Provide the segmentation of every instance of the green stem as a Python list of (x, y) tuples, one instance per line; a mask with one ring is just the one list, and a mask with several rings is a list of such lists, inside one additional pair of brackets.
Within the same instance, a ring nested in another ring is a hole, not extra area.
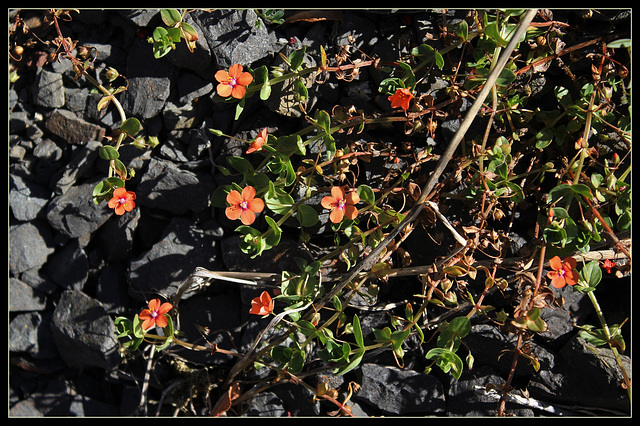
[(630, 380), (626, 371), (624, 367), (621, 359), (616, 347), (612, 345), (610, 341), (612, 337), (609, 330), (608, 326), (598, 302), (595, 295), (594, 291), (590, 291), (587, 293), (589, 298), (596, 312), (597, 316), (605, 334), (609, 348), (610, 348), (619, 367), (624, 380), (629, 398), (631, 398), (631, 389)]

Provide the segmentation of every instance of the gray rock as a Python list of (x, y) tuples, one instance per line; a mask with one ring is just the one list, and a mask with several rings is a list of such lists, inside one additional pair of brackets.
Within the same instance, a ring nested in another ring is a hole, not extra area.
[[(631, 406), (627, 393), (620, 385), (622, 376), (611, 351), (606, 347), (594, 347), (576, 334), (558, 353), (556, 364), (554, 368), (541, 370), (539, 374), (534, 376), (527, 387), (532, 397), (547, 401), (580, 407), (590, 410), (615, 410), (630, 414)], [(625, 355), (620, 355), (627, 374), (631, 375), (631, 365), (630, 358)]]
[(46, 306), (46, 295), (42, 293), (25, 283), (16, 278), (11, 277), (9, 281), (9, 295), (10, 303), (9, 307), (10, 312), (33, 311), (42, 311)]
[(67, 191), (79, 178), (87, 176), (95, 172), (94, 165), (99, 155), (99, 150), (102, 146), (101, 142), (93, 141), (88, 141), (85, 145), (78, 147), (73, 153), (72, 157), (63, 170), (54, 176), (55, 184), (55, 190), (57, 194), (61, 194)]
[(256, 25), (258, 18), (254, 10), (250, 9), (239, 10), (225, 9), (218, 9), (210, 12), (197, 11), (191, 14), (194, 20), (202, 30), (202, 34), (216, 60), (218, 67), (227, 69), (232, 65), (238, 63), (245, 67), (280, 50), (282, 46), (273, 32), (269, 32), (265, 24)]
[[(513, 355), (508, 353), (501, 356), (505, 350), (511, 350), (515, 348), (517, 337), (512, 334), (503, 333), (495, 327), (487, 324), (478, 324), (472, 326), (471, 331), (463, 340), (465, 344), (475, 359), (474, 365), (478, 367), (487, 365), (493, 367), (500, 374), (508, 374), (511, 368), (512, 360)], [(541, 366), (541, 369), (551, 369), (555, 364), (555, 359), (553, 354), (532, 340), (528, 342), (531, 348), (531, 354), (537, 358)], [(516, 367), (515, 376), (520, 377), (534, 373), (535, 371), (532, 365), (522, 356)]]
[(60, 249), (55, 252), (50, 258), (46, 266), (46, 270), (48, 275), (52, 280), (63, 288), (81, 290), (88, 278), (89, 264), (85, 251), (80, 247), (77, 239), (72, 239)]
[(435, 376), (423, 374), (413, 370), (402, 370), (398, 368), (368, 363), (357, 369), (358, 378), (357, 382), (361, 385), (361, 389), (354, 395), (353, 399), (378, 408), (387, 414), (433, 414), (443, 412), (445, 407), (445, 397), (442, 384)]
[(151, 46), (144, 40), (136, 39), (133, 44), (128, 57), (126, 75), (129, 83), (126, 91), (122, 93), (120, 101), (128, 116), (134, 116), (144, 120), (155, 116), (161, 112), (171, 93), (171, 84), (175, 76), (175, 68), (164, 57), (159, 59), (154, 58)]
[(52, 72), (42, 69), (37, 75), (34, 83), (32, 87), (32, 92), (34, 96), (33, 102), (37, 105), (48, 108), (60, 108), (64, 106), (65, 102), (65, 91), (62, 74), (56, 72)]
[[(215, 242), (213, 238), (204, 234), (200, 229), (195, 226), (192, 220), (184, 218), (174, 218), (166, 228), (160, 241), (154, 244), (152, 248), (137, 258), (131, 261), (129, 267), (130, 295), (140, 301), (162, 293), (171, 296), (177, 291), (179, 285), (199, 266), (211, 270), (219, 269), (221, 264)], [(185, 294), (185, 298), (194, 294), (195, 288)]]
[(54, 250), (52, 232), (44, 222), (37, 220), (25, 223), (10, 228), (9, 237), (9, 270), (11, 275), (16, 275), (31, 269), (39, 267), (45, 263), (48, 257)]
[(208, 206), (210, 196), (214, 188), (213, 179), (209, 171), (195, 171), (183, 170), (170, 162), (151, 158), (147, 171), (142, 177), (136, 191), (139, 204), (149, 207), (156, 208), (179, 215), (189, 212), (199, 212)]
[(65, 193), (55, 197), (50, 202), (47, 209), (47, 220), (52, 227), (61, 234), (70, 238), (75, 238), (87, 235), (95, 231), (103, 225), (110, 216), (114, 214), (113, 210), (108, 208), (105, 202), (98, 205), (94, 204), (93, 199), (93, 189), (102, 179), (98, 178), (79, 185), (71, 186)]
[(50, 359), (58, 356), (49, 325), (51, 313), (29, 312), (18, 314), (10, 323), (9, 326), (9, 350), (13, 352), (25, 352), (37, 359)]
[(188, 72), (184, 72), (177, 78), (177, 88), (180, 103), (185, 104), (190, 102), (202, 96), (208, 95), (214, 88), (212, 81), (207, 81), (192, 73)]
[(52, 133), (60, 137), (69, 143), (74, 144), (84, 144), (91, 140), (102, 140), (105, 135), (105, 130), (99, 126), (88, 122), (80, 118), (70, 111), (62, 109), (59, 109), (52, 112), (46, 120), (46, 128)]
[(17, 174), (10, 174), (9, 204), (12, 213), (15, 218), (20, 221), (29, 221), (44, 215), (45, 211), (45, 207), (49, 200), (51, 193), (48, 189)]
[(140, 209), (135, 208), (130, 212), (121, 216), (114, 216), (103, 225), (98, 232), (101, 245), (105, 258), (109, 262), (115, 262), (122, 261), (128, 258), (132, 250), (134, 236), (140, 217)]
[(119, 358), (117, 350), (116, 332), (114, 323), (101, 304), (96, 300), (77, 290), (66, 290), (61, 295), (54, 312), (51, 327), (53, 338), (61, 356), (70, 367), (81, 369), (85, 367), (98, 367), (109, 371), (117, 365)]
[[(485, 388), (492, 385), (499, 386), (504, 384), (505, 380), (499, 376), (489, 367), (484, 366), (471, 371), (465, 370), (458, 381), (451, 377), (448, 389), (447, 404), (447, 415), (456, 417), (460, 416), (471, 417), (496, 417), (498, 413), (498, 400), (476, 392), (476, 387)], [(520, 407), (507, 402), (506, 409), (509, 414), (521, 417), (529, 417), (534, 415), (533, 410)]]

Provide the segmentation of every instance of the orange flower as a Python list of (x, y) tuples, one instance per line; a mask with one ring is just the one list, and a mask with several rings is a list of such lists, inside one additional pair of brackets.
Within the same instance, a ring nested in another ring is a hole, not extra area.
[(341, 222), (344, 216), (351, 220), (355, 219), (358, 214), (358, 209), (354, 206), (361, 201), (356, 191), (352, 191), (346, 194), (343, 188), (335, 185), (331, 190), (331, 196), (325, 196), (321, 201), (321, 205), (326, 209), (331, 209), (330, 218), (331, 222), (336, 223)]
[(551, 281), (552, 286), (556, 288), (561, 288), (568, 284), (572, 286), (578, 283), (579, 275), (575, 269), (577, 265), (577, 261), (571, 257), (565, 258), (563, 262), (558, 256), (555, 256), (549, 260), (552, 271), (548, 272), (547, 276)]
[(226, 97), (231, 96), (236, 99), (242, 99), (246, 93), (246, 86), (250, 84), (253, 80), (253, 76), (248, 72), (243, 72), (243, 67), (239, 64), (235, 64), (230, 67), (228, 72), (224, 70), (216, 71), (215, 78), (219, 83), (217, 87), (217, 93), (222, 97)]
[(225, 213), (230, 220), (235, 220), (239, 218), (244, 225), (251, 225), (255, 220), (255, 213), (261, 212), (264, 208), (264, 202), (259, 198), (255, 198), (256, 192), (254, 188), (250, 186), (246, 186), (242, 191), (241, 195), (237, 190), (233, 190), (228, 193), (226, 199), (230, 206), (226, 208)]
[(394, 95), (389, 96), (388, 98), (391, 103), (391, 108), (397, 108), (399, 107), (406, 111), (409, 107), (410, 102), (413, 97), (409, 89), (405, 88), (400, 88), (395, 91)]
[(127, 211), (131, 211), (135, 206), (134, 200), (136, 199), (136, 195), (133, 191), (128, 191), (123, 187), (119, 187), (114, 190), (112, 197), (108, 203), (108, 207), (115, 209), (115, 213), (118, 215), (123, 215)]
[(157, 325), (158, 327), (163, 328), (168, 325), (168, 321), (165, 315), (167, 313), (172, 309), (172, 303), (163, 303), (158, 299), (153, 299), (148, 303), (149, 309), (143, 309), (139, 315), (139, 318), (143, 320), (142, 327), (145, 330)]
[(249, 154), (256, 151), (260, 150), (265, 143), (266, 143), (267, 133), (267, 128), (265, 127), (258, 135), (254, 141), (250, 144), (250, 146), (246, 152), (246, 154)]
[(251, 302), (252, 307), (249, 312), (251, 314), (260, 315), (264, 316), (269, 314), (273, 311), (274, 303), (270, 295), (267, 291), (263, 291), (259, 297), (254, 298)]
[(606, 259), (602, 267), (610, 274), (612, 269), (616, 267), (617, 265), (617, 264), (609, 259)]

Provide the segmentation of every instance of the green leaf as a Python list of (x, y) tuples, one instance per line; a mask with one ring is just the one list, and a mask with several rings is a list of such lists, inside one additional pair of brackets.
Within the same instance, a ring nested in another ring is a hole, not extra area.
[(165, 341), (161, 344), (156, 346), (156, 351), (160, 351), (166, 348), (170, 345), (173, 340), (174, 336), (174, 331), (172, 317), (167, 314), (163, 314), (166, 316), (168, 323), (166, 327), (162, 328), (164, 336), (166, 337)]
[(306, 47), (293, 51), (288, 58), (290, 66), (292, 71), (297, 71), (298, 69), (301, 65), (304, 60), (305, 53), (306, 51)]
[(584, 266), (584, 268), (580, 271), (580, 275), (588, 285), (590, 287), (594, 288), (598, 285), (601, 280), (602, 276), (602, 271), (599, 264), (597, 260), (592, 260)]
[(463, 363), (459, 356), (450, 350), (443, 348), (433, 348), (425, 356), (426, 359), (435, 359), (436, 366), (440, 367), (443, 372), (447, 373), (451, 371), (452, 376), (457, 379), (459, 379), (463, 371)]
[(318, 215), (314, 208), (310, 206), (305, 204), (298, 205), (296, 216), (299, 222), (302, 227), (310, 227), (316, 224), (319, 220)]
[(181, 16), (180, 12), (176, 9), (161, 9), (160, 13), (162, 21), (168, 26), (172, 26), (180, 22), (181, 20)]
[(136, 134), (140, 132), (141, 128), (141, 126), (140, 122), (137, 118), (133, 117), (131, 117), (124, 121), (122, 125), (120, 126), (120, 130), (126, 133), (131, 137), (135, 137)]
[(110, 161), (110, 160), (114, 160), (119, 158), (119, 153), (114, 147), (107, 145), (106, 146), (102, 146), (99, 150), (99, 155), (102, 159)]
[(282, 231), (275, 221), (272, 217), (264, 215), (265, 220), (270, 228), (273, 232), (266, 237), (265, 241), (269, 246), (273, 247), (277, 245), (280, 241), (281, 235), (282, 235)]
[[(444, 65), (444, 60), (441, 54), (436, 50), (432, 47), (426, 44), (422, 44), (418, 46), (411, 49), (411, 55), (416, 56), (422, 57), (426, 61), (433, 62), (441, 70)], [(467, 32), (464, 37), (466, 39), (468, 32), (468, 26), (467, 28)], [(408, 84), (408, 86), (412, 86), (414, 84)], [(466, 21), (461, 21), (464, 22), (466, 25)]]
[(353, 329), (354, 337), (359, 348), (364, 349), (364, 341), (361, 326), (359, 319), (357, 315), (354, 315), (352, 323)]
[(375, 204), (375, 195), (372, 188), (367, 185), (363, 184), (359, 186), (358, 185), (357, 192), (361, 200), (366, 203), (373, 205)]

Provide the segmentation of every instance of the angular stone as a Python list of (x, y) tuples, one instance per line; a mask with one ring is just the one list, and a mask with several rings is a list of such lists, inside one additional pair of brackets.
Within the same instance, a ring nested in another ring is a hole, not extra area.
[(70, 238), (75, 238), (90, 234), (102, 226), (110, 216), (114, 214), (112, 209), (108, 208), (104, 202), (96, 206), (93, 201), (93, 189), (102, 179), (98, 177), (80, 185), (71, 186), (64, 194), (57, 196), (50, 201), (47, 210), (47, 219), (50, 225), (57, 231), (63, 235)]
[(179, 215), (191, 211), (196, 212), (208, 207), (210, 196), (214, 188), (213, 179), (209, 171), (199, 171), (195, 172), (181, 169), (169, 162), (155, 159), (151, 159), (148, 168), (136, 190), (139, 204), (149, 207), (161, 209)]
[(10, 228), (9, 237), (9, 270), (11, 275), (16, 275), (33, 268), (39, 267), (45, 263), (48, 257), (54, 250), (52, 233), (46, 224), (38, 220), (25, 223)]
[(266, 25), (256, 25), (258, 18), (254, 10), (250, 9), (239, 10), (225, 9), (218, 9), (210, 12), (200, 11), (192, 13), (193, 18), (202, 30), (203, 37), (206, 39), (219, 67), (228, 69), (233, 64), (238, 63), (244, 66), (251, 64), (279, 50), (282, 46), (273, 32), (269, 32)]
[(69, 366), (74, 368), (97, 367), (110, 370), (116, 366), (119, 360), (115, 326), (113, 321), (99, 302), (83, 293), (75, 290), (66, 290), (61, 295), (54, 312), (51, 324), (53, 338), (61, 356)]
[(84, 144), (91, 140), (102, 140), (105, 135), (105, 129), (97, 125), (88, 122), (78, 117), (69, 110), (59, 109), (52, 112), (46, 121), (46, 127), (49, 131), (65, 140), (69, 143), (74, 144)]
[(73, 239), (60, 249), (53, 254), (47, 263), (46, 267), (47, 273), (52, 280), (63, 288), (71, 288), (81, 290), (88, 277), (89, 267), (88, 259), (83, 249), (80, 247), (77, 239)]
[(445, 398), (442, 384), (435, 376), (423, 374), (416, 371), (402, 370), (397, 368), (368, 363), (362, 365), (358, 370), (358, 382), (362, 387), (354, 396), (355, 400), (361, 401), (378, 408), (389, 414), (432, 414), (443, 412), (445, 407)]
[[(203, 267), (210, 270), (217, 270), (221, 265), (214, 238), (205, 234), (195, 226), (192, 220), (185, 218), (174, 218), (167, 227), (160, 240), (149, 250), (139, 257), (131, 261), (129, 267), (129, 283), (131, 296), (139, 300), (162, 294), (171, 296), (175, 294), (180, 284), (198, 267)], [(194, 288), (182, 297), (188, 297), (194, 293)]]
[(11, 276), (9, 286), (10, 312), (33, 311), (38, 311), (43, 310), (46, 306), (46, 296), (27, 284)]
[(41, 69), (41, 71), (37, 74), (36, 79), (32, 87), (32, 92), (34, 95), (34, 103), (37, 105), (48, 108), (60, 108), (64, 106), (65, 102), (65, 93), (62, 74)]

